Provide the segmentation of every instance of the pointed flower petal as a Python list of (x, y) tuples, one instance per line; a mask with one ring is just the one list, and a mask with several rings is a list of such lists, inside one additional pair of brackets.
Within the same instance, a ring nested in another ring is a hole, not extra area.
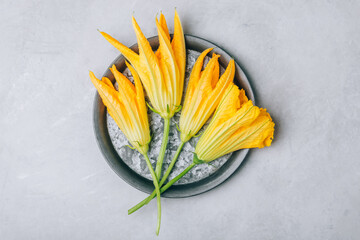
[(166, 21), (165, 16), (161, 13), (160, 12), (160, 17), (159, 21), (161, 26), (163, 30), (166, 35), (166, 36), (169, 40), (170, 42), (170, 37), (169, 32)]
[(139, 61), (139, 56), (133, 51), (118, 41), (108, 34), (104, 32), (100, 32), (107, 41), (120, 51), (129, 62), (134, 65), (137, 66)]
[(179, 99), (176, 105), (180, 105), (181, 97), (182, 96), (184, 80), (186, 63), (186, 51), (184, 35), (181, 23), (180, 18), (176, 10), (175, 9), (174, 26), (174, 32), (173, 39), (171, 44), (172, 46), (179, 71), (180, 76), (179, 77), (180, 81), (178, 81), (178, 88), (179, 90), (177, 99)]

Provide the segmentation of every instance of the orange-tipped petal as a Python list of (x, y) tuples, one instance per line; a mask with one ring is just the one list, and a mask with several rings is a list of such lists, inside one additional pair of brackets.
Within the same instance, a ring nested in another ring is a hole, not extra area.
[(201, 76), (197, 86), (197, 90), (195, 90), (195, 92), (198, 91), (206, 97), (210, 95), (212, 92), (212, 85), (213, 75), (216, 67), (218, 63), (218, 58), (221, 56), (215, 54), (210, 60), (206, 66), (204, 70), (201, 74)]
[(220, 85), (227, 85), (227, 83), (232, 82), (234, 78), (235, 74), (235, 63), (233, 59), (231, 59), (225, 71), (221, 77), (220, 77), (219, 81)]
[[(170, 36), (166, 21), (165, 17), (164, 16), (161, 11), (160, 16), (159, 23), (162, 29), (163, 29), (166, 36), (169, 40), (170, 42)], [(155, 54), (158, 58), (159, 60), (161, 57), (161, 51), (159, 51), (159, 48), (155, 53)]]
[(160, 12), (160, 17), (159, 22), (162, 28), (163, 29), (166, 36), (169, 40), (170, 42), (170, 36), (166, 21), (165, 16), (161, 13)]
[[(169, 93), (169, 98), (172, 99), (175, 105), (179, 105), (181, 100), (182, 92), (179, 88), (179, 72), (173, 50), (169, 40), (166, 36), (166, 34), (156, 18), (156, 23), (158, 31), (159, 41), (159, 51), (161, 52), (160, 63), (164, 79), (163, 83)], [(176, 106), (169, 106), (171, 112), (175, 111)]]
[(139, 47), (139, 54), (141, 59), (141, 55), (142, 55), (150, 62), (157, 62), (157, 60), (153, 51), (150, 44), (145, 36), (142, 32), (139, 26), (134, 17), (132, 17), (132, 22), (134, 30), (135, 31)]
[(161, 97), (158, 93), (158, 88), (163, 89), (162, 74), (161, 70), (159, 66), (159, 61), (157, 57), (153, 51), (148, 41), (142, 32), (134, 17), (132, 19), (133, 27), (135, 31), (138, 43), (139, 49), (140, 63), (140, 67), (135, 67), (137, 70), (147, 92), (153, 92), (154, 94), (152, 99), (151, 99), (153, 106), (157, 106), (159, 108), (162, 106), (163, 109), (156, 109), (162, 111), (166, 111), (166, 107), (161, 104)]
[(206, 56), (213, 48), (209, 48), (205, 50), (204, 50), (197, 59), (193, 67), (192, 71), (190, 75), (189, 81), (186, 92), (184, 104), (184, 107), (189, 105), (191, 101), (191, 99), (196, 88), (197, 84), (200, 79), (201, 75), (201, 71), (203, 66), (204, 59)]
[[(219, 80), (219, 76), (220, 70), (219, 63), (220, 62), (216, 61), (212, 76), (211, 87), (214, 88), (215, 88), (216, 85)], [(212, 57), (215, 57), (216, 55), (214, 52)]]
[(111, 69), (110, 67), (110, 70), (114, 76), (116, 80), (117, 84), (118, 82), (119, 91), (124, 91), (131, 96), (135, 94), (135, 88), (133, 84), (121, 73), (117, 70), (115, 65), (113, 65)]
[(139, 115), (143, 124), (148, 125), (148, 121), (147, 110), (146, 106), (144, 93), (142, 85), (139, 77), (136, 71), (131, 65), (126, 62), (125, 62), (130, 71), (131, 72), (134, 79), (135, 86), (136, 90), (136, 96), (137, 104)]
[(114, 87), (112, 83), (107, 77), (103, 77), (102, 79), (102, 83), (103, 82), (109, 86), (110, 87), (114, 89)]
[(241, 89), (240, 92), (239, 96), (240, 102), (240, 104), (241, 106), (249, 101), (249, 100), (246, 95), (244, 89)]
[(172, 43), (172, 47), (178, 67), (180, 75), (179, 87), (181, 91), (182, 92), (185, 73), (186, 61), (186, 51), (184, 35), (180, 19), (176, 10), (175, 9), (174, 26), (174, 33)]
[[(209, 99), (213, 99), (211, 101), (211, 106), (217, 106), (219, 102), (222, 98), (225, 92), (233, 82), (235, 71), (235, 66), (233, 61), (230, 61), (224, 73), (221, 77), (220, 80), (218, 80), (214, 89), (213, 90)], [(216, 68), (215, 71), (217, 71)]]
[(212, 121), (214, 124), (218, 122), (222, 122), (224, 121), (236, 113), (237, 110), (240, 106), (239, 99), (239, 95), (240, 91), (236, 85), (232, 83), (231, 83), (226, 90), (223, 97), (220, 102), (217, 108)]
[(139, 56), (133, 51), (124, 45), (108, 34), (104, 32), (100, 32), (107, 41), (120, 51), (129, 62), (134, 65), (137, 65), (139, 61)]

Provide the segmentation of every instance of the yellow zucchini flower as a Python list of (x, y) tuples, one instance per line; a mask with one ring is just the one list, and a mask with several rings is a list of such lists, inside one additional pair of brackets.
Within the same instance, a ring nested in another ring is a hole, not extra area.
[(159, 47), (155, 54), (148, 41), (142, 32), (134, 17), (132, 17), (132, 22), (137, 38), (139, 50), (139, 55), (103, 31), (101, 33), (113, 46), (117, 48), (132, 65), (138, 73), (150, 100), (153, 110), (161, 115), (165, 119), (169, 119), (179, 110), (182, 96), (184, 80), (186, 59), (186, 53), (184, 36), (180, 20), (175, 10), (174, 27), (174, 34), (171, 42), (164, 14), (160, 14), (160, 20), (156, 19), (156, 23), (159, 40)]
[(231, 84), (226, 91), (209, 125), (197, 144), (195, 150), (194, 161), (200, 161), (197, 163), (212, 161), (226, 154), (240, 149), (249, 148), (262, 148), (266, 146), (270, 146), (273, 138), (274, 130), (274, 123), (270, 115), (266, 111), (266, 110), (253, 105), (252, 101), (247, 98), (243, 89), (239, 90), (237, 86), (233, 84)]
[(219, 103), (226, 89), (233, 80), (235, 72), (235, 66), (234, 59), (230, 61), (226, 70), (219, 80), (219, 66), (218, 59), (220, 55), (213, 54), (212, 58), (208, 63), (203, 71), (201, 72), (205, 56), (213, 49), (209, 48), (200, 55), (195, 63), (191, 73), (181, 114), (179, 124), (179, 129), (181, 133), (180, 137), (183, 142), (186, 142), (196, 135), (215, 110)]
[(116, 69), (115, 64), (110, 69), (115, 78), (119, 88), (122, 91), (117, 91), (109, 79), (103, 76), (102, 81), (96, 78), (94, 74), (90, 71), (90, 76), (91, 80), (98, 91), (111, 117), (113, 118), (132, 146), (138, 150), (142, 154), (146, 154), (148, 150), (148, 145), (150, 141), (150, 135), (147, 111), (147, 109), (144, 98), (144, 94), (141, 82), (135, 70), (129, 65), (128, 66), (134, 78), (135, 85)]
[(132, 146), (140, 152), (144, 157), (153, 179), (153, 181), (158, 198), (158, 211), (157, 234), (159, 233), (161, 218), (160, 190), (157, 178), (147, 154), (149, 148), (149, 144), (151, 139), (150, 134), (146, 103), (145, 105), (144, 93), (141, 82), (137, 73), (133, 67), (126, 63), (134, 78), (135, 85), (116, 69), (115, 64), (110, 69), (114, 76), (118, 85), (119, 90), (117, 92), (109, 78), (103, 77), (101, 81), (95, 77), (93, 72), (88, 73), (92, 82), (96, 88), (104, 104), (107, 108), (107, 111), (117, 124)]

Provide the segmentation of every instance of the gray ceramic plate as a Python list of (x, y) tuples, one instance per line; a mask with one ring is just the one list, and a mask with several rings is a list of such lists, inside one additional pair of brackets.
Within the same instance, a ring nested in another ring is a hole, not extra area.
[[(106, 115), (106, 109), (102, 102), (100, 96), (96, 93), (94, 104), (94, 129), (98, 144), (106, 160), (115, 173), (132, 186), (144, 192), (149, 193), (154, 189), (152, 181), (138, 174), (123, 161), (115, 149), (109, 135)], [(219, 168), (209, 176), (199, 181), (186, 184), (174, 185), (161, 195), (164, 197), (176, 198), (193, 196), (210, 190), (223, 182), (233, 174), (243, 161), (249, 150), (245, 149), (233, 153), (229, 159)], [(225, 68), (232, 57), (221, 48), (210, 42), (201, 38), (189, 35), (185, 35), (186, 49), (201, 52), (208, 48), (214, 48), (213, 52), (221, 55), (219, 62), (221, 66)], [(239, 87), (244, 89), (249, 99), (255, 101), (252, 89), (246, 76), (238, 64), (236, 62), (236, 72), (234, 81)], [(121, 73), (126, 69), (124, 56), (119, 55), (110, 66), (114, 64)], [(152, 37), (148, 39), (153, 49), (156, 50), (159, 44), (157, 37)], [(115, 81), (109, 69), (103, 75), (113, 81)], [(134, 51), (138, 52), (137, 44), (130, 47)]]

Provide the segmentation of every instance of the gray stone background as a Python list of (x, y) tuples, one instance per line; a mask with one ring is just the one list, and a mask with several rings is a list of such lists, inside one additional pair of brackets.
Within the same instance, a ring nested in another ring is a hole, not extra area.
[[(27, 0), (17, 1), (1, 0), (0, 5), (0, 77), (0, 239), (360, 239), (360, 172), (359, 149), (360, 53), (359, 1), (208, 1), (47, 1)], [(272, 148), (253, 150), (239, 170), (223, 185), (207, 193), (187, 199), (163, 199), (163, 223), (160, 237), (155, 238), (156, 202), (133, 215), (127, 217), (127, 209), (146, 196), (117, 177), (104, 160), (97, 146), (92, 127), (92, 106), (95, 90), (88, 77), (88, 70), (93, 70), (98, 77), (119, 53), (102, 38), (96, 29), (105, 30), (129, 46), (136, 41), (130, 21), (133, 12), (147, 37), (157, 34), (154, 21), (156, 12), (163, 10), (171, 27), (174, 7), (178, 9), (185, 32), (211, 40), (228, 50), (244, 67), (255, 91), (258, 105), (269, 109), (276, 123), (276, 133)]]

